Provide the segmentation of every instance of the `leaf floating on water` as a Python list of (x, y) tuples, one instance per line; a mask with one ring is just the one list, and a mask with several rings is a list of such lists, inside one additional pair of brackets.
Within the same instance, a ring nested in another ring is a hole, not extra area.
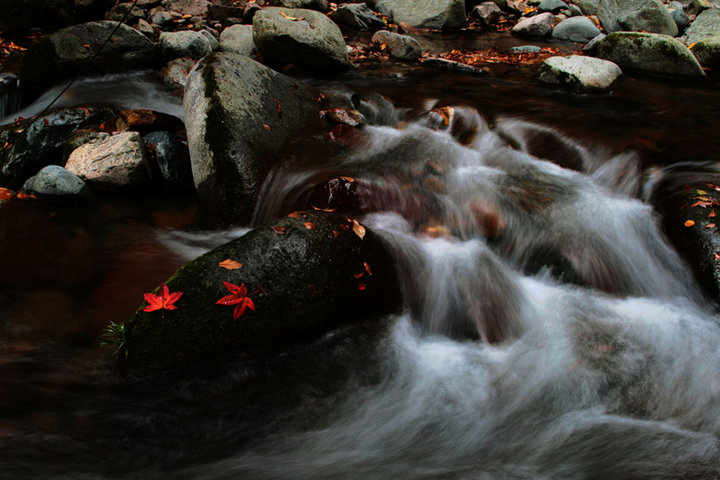
[(281, 226), (273, 226), (271, 227), (274, 232), (280, 235), (284, 235), (286, 233), (287, 227)]
[(162, 284), (160, 288), (160, 295), (156, 295), (152, 293), (146, 293), (143, 295), (148, 304), (143, 310), (145, 312), (151, 312), (162, 309), (169, 310), (177, 310), (175, 304), (183, 294), (183, 292), (178, 292), (170, 293), (167, 285)]
[(361, 225), (355, 220), (353, 220), (353, 231), (361, 240), (364, 238), (366, 231), (365, 227)]
[(368, 262), (364, 262), (364, 267), (368, 275), (372, 276), (372, 271), (370, 266)]
[(684, 226), (687, 227), (691, 227), (695, 225), (695, 222), (692, 220), (687, 220), (684, 222)]
[(226, 259), (218, 264), (219, 266), (228, 270), (234, 270), (239, 269), (243, 267), (243, 264), (240, 263), (236, 261), (230, 259)]
[(306, 229), (311, 230), (315, 229), (316, 227), (316, 225), (314, 223), (310, 222), (305, 222), (304, 225)]

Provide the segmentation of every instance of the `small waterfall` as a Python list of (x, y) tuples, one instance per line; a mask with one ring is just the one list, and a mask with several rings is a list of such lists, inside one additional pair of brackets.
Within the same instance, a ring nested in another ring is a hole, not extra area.
[(10, 115), (19, 110), (21, 106), (22, 97), (19, 87), (19, 80), (17, 76), (10, 74), (0, 74), (0, 119)]

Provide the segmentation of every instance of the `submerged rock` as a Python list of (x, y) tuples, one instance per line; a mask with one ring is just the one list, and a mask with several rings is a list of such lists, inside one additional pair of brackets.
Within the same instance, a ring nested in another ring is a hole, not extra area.
[(465, 2), (461, 0), (377, 0), (375, 9), (392, 18), (395, 23), (404, 22), (418, 28), (428, 28), (444, 30), (456, 29), (465, 25), (466, 21)]
[(422, 47), (415, 39), (409, 36), (399, 34), (384, 30), (382, 30), (375, 33), (372, 38), (372, 43), (381, 44), (385, 44), (391, 56), (401, 60), (417, 60), (422, 54)]
[[(163, 368), (189, 362), (196, 362), (230, 353), (241, 356), (273, 356), (294, 345), (305, 343), (345, 324), (379, 317), (398, 311), (402, 301), (393, 259), (386, 245), (374, 232), (343, 216), (321, 212), (300, 212), (259, 227), (242, 237), (215, 249), (184, 266), (166, 282), (170, 292), (184, 292), (175, 305), (178, 309), (147, 312), (139, 309), (126, 326), (123, 361), (132, 370)], [(233, 294), (225, 282), (245, 289), (245, 295), (235, 293), (236, 303), (218, 304), (218, 300)], [(239, 314), (237, 299), (250, 298), (252, 305)], [(220, 264), (229, 260), (225, 268)]]
[(31, 194), (41, 198), (62, 200), (86, 198), (92, 196), (90, 189), (80, 177), (59, 166), (52, 165), (44, 168), (36, 175), (27, 180), (22, 189), (23, 193)]
[(193, 170), (193, 176), (198, 194), (211, 210), (230, 218), (247, 220), (253, 210), (263, 182), (271, 169), (279, 163), (281, 151), (291, 136), (303, 132), (310, 134), (320, 123), (317, 94), (300, 83), (239, 54), (229, 53), (214, 53), (202, 59), (188, 77), (184, 106), (185, 120)]
[(538, 38), (545, 37), (550, 35), (555, 18), (552, 13), (543, 13), (538, 15), (524, 19), (517, 23), (512, 29), (512, 33), (520, 36)]
[[(22, 61), (20, 76), (24, 91), (33, 98), (60, 81), (84, 74), (97, 74), (141, 69), (154, 67), (158, 62), (159, 56), (156, 48), (150, 40), (141, 33), (129, 26), (108, 21), (101, 21), (77, 25), (60, 30), (34, 43), (25, 54)], [(110, 33), (117, 29), (110, 40), (106, 43)]]
[(268, 7), (258, 12), (253, 19), (253, 40), (263, 59), (270, 62), (291, 63), (304, 68), (329, 72), (345, 70), (351, 66), (346, 45), (339, 27), (324, 15), (316, 11), (303, 9), (284, 9), (276, 7)]
[(623, 69), (628, 69), (651, 74), (690, 77), (705, 77), (704, 71), (690, 50), (683, 44), (674, 38), (664, 35), (646, 33), (626, 32), (613, 32), (594, 44), (591, 50), (592, 55), (614, 62)]
[(622, 73), (617, 65), (609, 61), (597, 58), (571, 55), (567, 57), (549, 57), (541, 66), (539, 74), (539, 80), (545, 83), (556, 84), (572, 90), (586, 92), (606, 91)]
[(663, 3), (658, 0), (600, 0), (597, 14), (603, 26), (607, 32), (628, 31), (645, 32), (663, 34), (674, 36), (678, 35), (678, 29), (672, 16)]

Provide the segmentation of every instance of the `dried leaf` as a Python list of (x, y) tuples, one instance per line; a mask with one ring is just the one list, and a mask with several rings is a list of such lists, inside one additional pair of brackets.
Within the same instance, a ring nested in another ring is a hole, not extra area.
[(315, 210), (331, 213), (336, 211), (336, 208), (324, 209), (314, 206), (311, 207)]
[(0, 188), (0, 200), (6, 200), (11, 199), (15, 197), (15, 193), (11, 190), (4, 188)]
[(361, 240), (364, 238), (366, 231), (365, 227), (361, 225), (355, 220), (353, 220), (353, 231)]
[(337, 178), (339, 178), (348, 182), (355, 182), (355, 179), (351, 177), (343, 176), (341, 176)]
[(305, 19), (302, 17), (293, 17), (288, 15), (283, 11), (282, 11), (278, 14), (280, 15), (287, 19), (291, 21), (299, 21)]
[(301, 215), (300, 212), (296, 211), (287, 215), (287, 217), (292, 218), (300, 218)]
[(336, 230), (333, 231), (333, 236), (336, 237), (338, 237), (340, 234), (340, 232)]
[(360, 291), (362, 291), (366, 290), (367, 286), (366, 284), (362, 283), (358, 283), (357, 285), (357, 289)]
[(369, 276), (373, 276), (371, 268), (368, 262), (364, 262), (364, 267)]
[(710, 223), (706, 225), (705, 228), (713, 228), (717, 225), (714, 223)]
[(712, 210), (712, 211), (708, 213), (708, 217), (713, 218), (717, 216), (716, 211)]
[(276, 110), (279, 118), (283, 118), (283, 114), (281, 105), (277, 98), (274, 98), (274, 101), (276, 106)]
[(280, 235), (284, 235), (286, 233), (287, 227), (281, 226), (272, 226), (271, 229), (276, 233)]
[(271, 128), (268, 124), (264, 123), (262, 124), (263, 128), (267, 131), (270, 131), (271, 129)]
[(684, 226), (687, 227), (691, 227), (695, 225), (695, 222), (692, 220), (687, 220), (684, 222)]
[(20, 199), (37, 199), (37, 197), (35, 195), (22, 193), (23, 192), (19, 192), (17, 195), (17, 198)]
[(228, 270), (234, 270), (242, 268), (243, 264), (240, 263), (236, 261), (230, 259), (226, 259), (218, 264), (219, 266)]
[(310, 222), (305, 222), (304, 225), (305, 228), (309, 230), (312, 230), (316, 228), (316, 226), (314, 223)]
[(697, 193), (700, 195), (704, 195), (702, 196), (708, 195), (707, 191), (699, 189), (698, 188)]
[(353, 278), (357, 279), (361, 278), (364, 274), (363, 272), (359, 272), (355, 274), (354, 273)]

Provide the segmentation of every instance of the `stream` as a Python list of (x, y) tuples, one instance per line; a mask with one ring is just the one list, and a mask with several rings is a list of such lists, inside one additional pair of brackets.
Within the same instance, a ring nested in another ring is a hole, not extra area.
[[(407, 306), (378, 332), (365, 333), (362, 326), (335, 333), (332, 355), (311, 359), (295, 353), (268, 363), (229, 362), (205, 378), (126, 382), (115, 368), (111, 349), (98, 347), (105, 325), (126, 321), (142, 303), (142, 297), (186, 262), (248, 231), (245, 226), (218, 226), (193, 199), (150, 195), (135, 200), (108, 196), (81, 205), (16, 200), (0, 205), (0, 478), (7, 479), (519, 479), (720, 479), (720, 326), (716, 301), (704, 298), (690, 270), (666, 239), (648, 199), (669, 166), (716, 160), (720, 147), (720, 94), (714, 81), (694, 85), (663, 79), (626, 77), (607, 95), (577, 95), (540, 86), (522, 67), (475, 78), (389, 65), (385, 70), (313, 82), (327, 91), (379, 92), (394, 102), (395, 125), (366, 125), (348, 149), (327, 157), (311, 138), (299, 140), (287, 163), (271, 174), (253, 218), (260, 224), (308, 204), (308, 192), (330, 177), (346, 176), (373, 186), (361, 221), (382, 236), (397, 257)], [(62, 105), (99, 100), (124, 107), (150, 108), (181, 116), (182, 105), (145, 72), (81, 80), (63, 97)], [(11, 117), (40, 112), (57, 89)], [(270, 386), (267, 398), (246, 387), (252, 379)], [(349, 373), (341, 378), (325, 359), (347, 362)], [(472, 135), (458, 135), (452, 125), (472, 125)], [(451, 118), (446, 125), (432, 110), (442, 107)]]

